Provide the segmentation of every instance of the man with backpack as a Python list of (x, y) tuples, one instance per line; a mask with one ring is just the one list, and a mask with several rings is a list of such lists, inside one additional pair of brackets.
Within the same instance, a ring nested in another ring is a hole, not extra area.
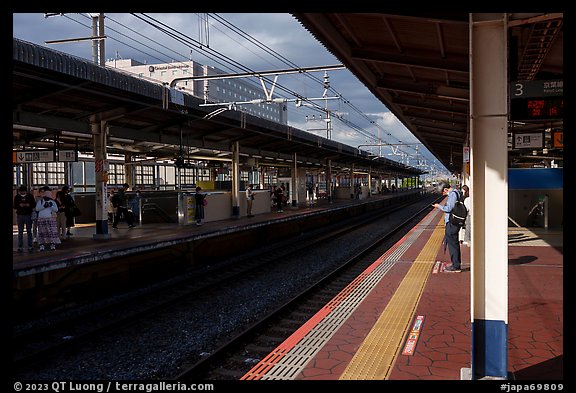
[[(449, 249), (452, 264), (444, 269), (445, 272), (461, 272), (461, 254), (458, 234), (461, 228), (465, 223), (466, 213), (466, 209), (463, 203), (463, 198), (460, 190), (452, 187), (449, 183), (442, 184), (442, 195), (447, 195), (448, 199), (445, 205), (441, 205), (437, 203), (433, 204), (433, 207), (437, 208), (446, 213), (444, 218), (445, 226), (444, 251), (446, 251), (446, 245)], [(463, 207), (464, 212), (460, 211)]]
[(113, 205), (116, 209), (116, 213), (114, 217), (112, 228), (117, 229), (117, 225), (122, 217), (125, 219), (129, 226), (129, 228), (134, 228), (132, 212), (129, 211), (128, 206), (128, 198), (125, 192), (129, 189), (129, 183), (124, 183), (122, 187), (114, 194), (111, 200)]

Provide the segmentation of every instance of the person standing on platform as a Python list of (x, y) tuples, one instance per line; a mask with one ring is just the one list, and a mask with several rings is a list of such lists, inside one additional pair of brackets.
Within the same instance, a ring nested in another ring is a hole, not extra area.
[(113, 205), (116, 209), (116, 213), (114, 217), (112, 228), (114, 229), (118, 229), (117, 226), (122, 217), (124, 218), (130, 228), (134, 228), (133, 219), (133, 215), (128, 209), (128, 198), (125, 192), (128, 190), (130, 184), (124, 183), (122, 187), (116, 192), (112, 198)]
[(453, 188), (450, 184), (446, 183), (442, 185), (442, 195), (449, 196), (445, 205), (441, 205), (437, 203), (433, 204), (434, 207), (439, 209), (445, 213), (444, 220), (445, 225), (444, 252), (445, 252), (447, 246), (449, 248), (450, 256), (452, 264), (444, 269), (445, 272), (461, 272), (461, 254), (458, 236), (460, 228), (449, 221), (450, 213), (453, 209), (460, 196), (458, 189)]
[(469, 189), (469, 185), (463, 185), (461, 188), (464, 200), (463, 203), (467, 210), (467, 215), (465, 225), (466, 226), (462, 227), (459, 233), (459, 237), (460, 243), (468, 246), (470, 245), (471, 225), (470, 207)]
[(202, 225), (202, 219), (204, 219), (204, 208), (207, 202), (206, 197), (206, 195), (201, 193), (202, 189), (199, 185), (197, 188), (196, 186), (196, 192), (194, 196), (195, 198), (195, 213), (196, 225), (198, 226)]
[(272, 185), (272, 187), (270, 191), (271, 207), (277, 206), (276, 205), (276, 195), (277, 197), (276, 189), (276, 185)]
[(313, 206), (314, 204), (314, 186), (312, 182), (310, 182), (312, 181), (308, 182), (306, 186), (307, 190), (308, 206)]
[(61, 190), (63, 195), (62, 199), (65, 210), (66, 224), (65, 222), (66, 230), (66, 236), (71, 238), (72, 234), (70, 228), (75, 227), (75, 215), (76, 205), (74, 200), (71, 194), (70, 195), (71, 190), (69, 186), (64, 185)]
[(57, 244), (61, 244), (60, 238), (58, 235), (55, 214), (58, 210), (57, 202), (52, 199), (52, 192), (48, 186), (44, 186), (41, 190), (43, 192), (42, 197), (38, 201), (35, 208), (38, 213), (38, 235), (39, 251), (44, 251), (49, 244), (51, 250), (55, 250)]
[(32, 216), (35, 210), (36, 202), (34, 196), (30, 193), (25, 185), (21, 185), (18, 190), (18, 192), (15, 196), (13, 202), (13, 207), (16, 211), (18, 232), (18, 252), (23, 252), (23, 237), (24, 227), (26, 227), (27, 237), (27, 243), (29, 252), (33, 251)]
[(253, 203), (255, 196), (254, 197), (253, 185), (249, 184), (246, 190), (247, 210), (247, 217), (253, 217), (252, 212)]
[(136, 189), (138, 190), (135, 190), (135, 195), (130, 201), (130, 207), (133, 214), (133, 222), (138, 223), (140, 223), (140, 215), (141, 193), (140, 189)]
[(278, 188), (277, 186), (274, 191), (276, 206), (277, 204), (277, 212), (283, 212), (282, 206), (284, 194), (282, 188), (278, 186)]
[(280, 187), (282, 191), (282, 206), (286, 206), (287, 204), (287, 196), (286, 187), (284, 183), (282, 182)]
[(116, 212), (116, 208), (115, 208), (113, 200), (114, 196), (114, 189), (110, 189), (109, 194), (107, 201), (107, 205), (108, 219), (109, 222), (113, 223)]
[(39, 188), (37, 192), (33, 193), (35, 202), (33, 206), (32, 221), (32, 226), (33, 242), (37, 244), (38, 230), (38, 213), (35, 208), (38, 201), (42, 198), (40, 189)]
[(67, 219), (66, 214), (66, 208), (64, 202), (64, 186), (61, 191), (57, 191), (55, 199), (54, 199), (58, 206), (58, 210), (56, 214), (57, 231), (58, 235), (61, 239), (61, 240), (65, 239), (66, 235), (66, 223)]

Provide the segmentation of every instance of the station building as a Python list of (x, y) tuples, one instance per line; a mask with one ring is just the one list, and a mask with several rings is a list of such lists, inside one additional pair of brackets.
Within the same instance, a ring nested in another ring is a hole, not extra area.
[[(206, 103), (244, 102), (258, 100), (262, 97), (262, 88), (258, 85), (240, 78), (232, 79), (216, 79), (204, 80), (200, 79), (180, 80), (173, 85), (177, 88), (196, 97), (204, 99)], [(132, 59), (115, 59), (106, 61), (106, 66), (114, 68), (140, 78), (158, 81), (170, 85), (177, 78), (211, 76), (226, 73), (219, 69), (211, 66), (203, 65), (193, 61), (151, 64), (145, 64)], [(242, 105), (242, 110), (252, 115), (282, 124), (287, 124), (287, 109), (285, 103), (254, 103)]]

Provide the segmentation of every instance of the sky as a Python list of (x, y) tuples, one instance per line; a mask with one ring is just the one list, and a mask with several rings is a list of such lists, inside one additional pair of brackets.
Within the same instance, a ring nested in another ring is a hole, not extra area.
[[(229, 73), (291, 69), (301, 67), (318, 67), (342, 64), (289, 13), (172, 13), (150, 14), (128, 13), (105, 13), (105, 58), (109, 60), (114, 58), (131, 59), (150, 64), (193, 60), (201, 64), (213, 66)], [(426, 170), (447, 171), (402, 123), (347, 69), (328, 70), (330, 87), (326, 92), (323, 85), (324, 71), (302, 74), (279, 74), (274, 92), (283, 98), (294, 100), (297, 94), (309, 98), (332, 97), (328, 100), (313, 101), (324, 108), (327, 103), (332, 119), (331, 139), (350, 146), (386, 144), (411, 144), (407, 146), (363, 146), (359, 148), (384, 157)], [(92, 21), (88, 13), (66, 13), (47, 16), (43, 13), (13, 13), (13, 37), (93, 61), (92, 44), (89, 40), (55, 44), (48, 41), (90, 37), (92, 33)], [(288, 100), (288, 125), (326, 137), (326, 122), (319, 120), (319, 113), (303, 106), (297, 107), (294, 102)], [(254, 77), (248, 81), (260, 85), (260, 81)], [(274, 77), (270, 76), (267, 83), (268, 90)]]

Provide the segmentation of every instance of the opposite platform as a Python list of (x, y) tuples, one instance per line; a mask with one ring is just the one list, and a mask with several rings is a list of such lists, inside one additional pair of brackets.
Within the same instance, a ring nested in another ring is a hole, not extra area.
[[(250, 218), (242, 217), (206, 222), (201, 226), (164, 223), (152, 223), (130, 228), (124, 223), (119, 224), (118, 229), (109, 228), (109, 237), (95, 236), (95, 225), (74, 227), (72, 238), (66, 240), (53, 251), (18, 252), (14, 247), (12, 266), (12, 297), (22, 314), (43, 312), (70, 302), (76, 302), (108, 294), (116, 288), (121, 288), (127, 285), (148, 285), (162, 278), (177, 275), (190, 268), (200, 268), (260, 247), (264, 243), (274, 243), (326, 225), (400, 203), (404, 203), (435, 198), (416, 189), (392, 194), (374, 196), (361, 200), (350, 199), (319, 203), (312, 206), (290, 207), (281, 212), (262, 213)], [(13, 233), (13, 247), (17, 243), (16, 234)]]

